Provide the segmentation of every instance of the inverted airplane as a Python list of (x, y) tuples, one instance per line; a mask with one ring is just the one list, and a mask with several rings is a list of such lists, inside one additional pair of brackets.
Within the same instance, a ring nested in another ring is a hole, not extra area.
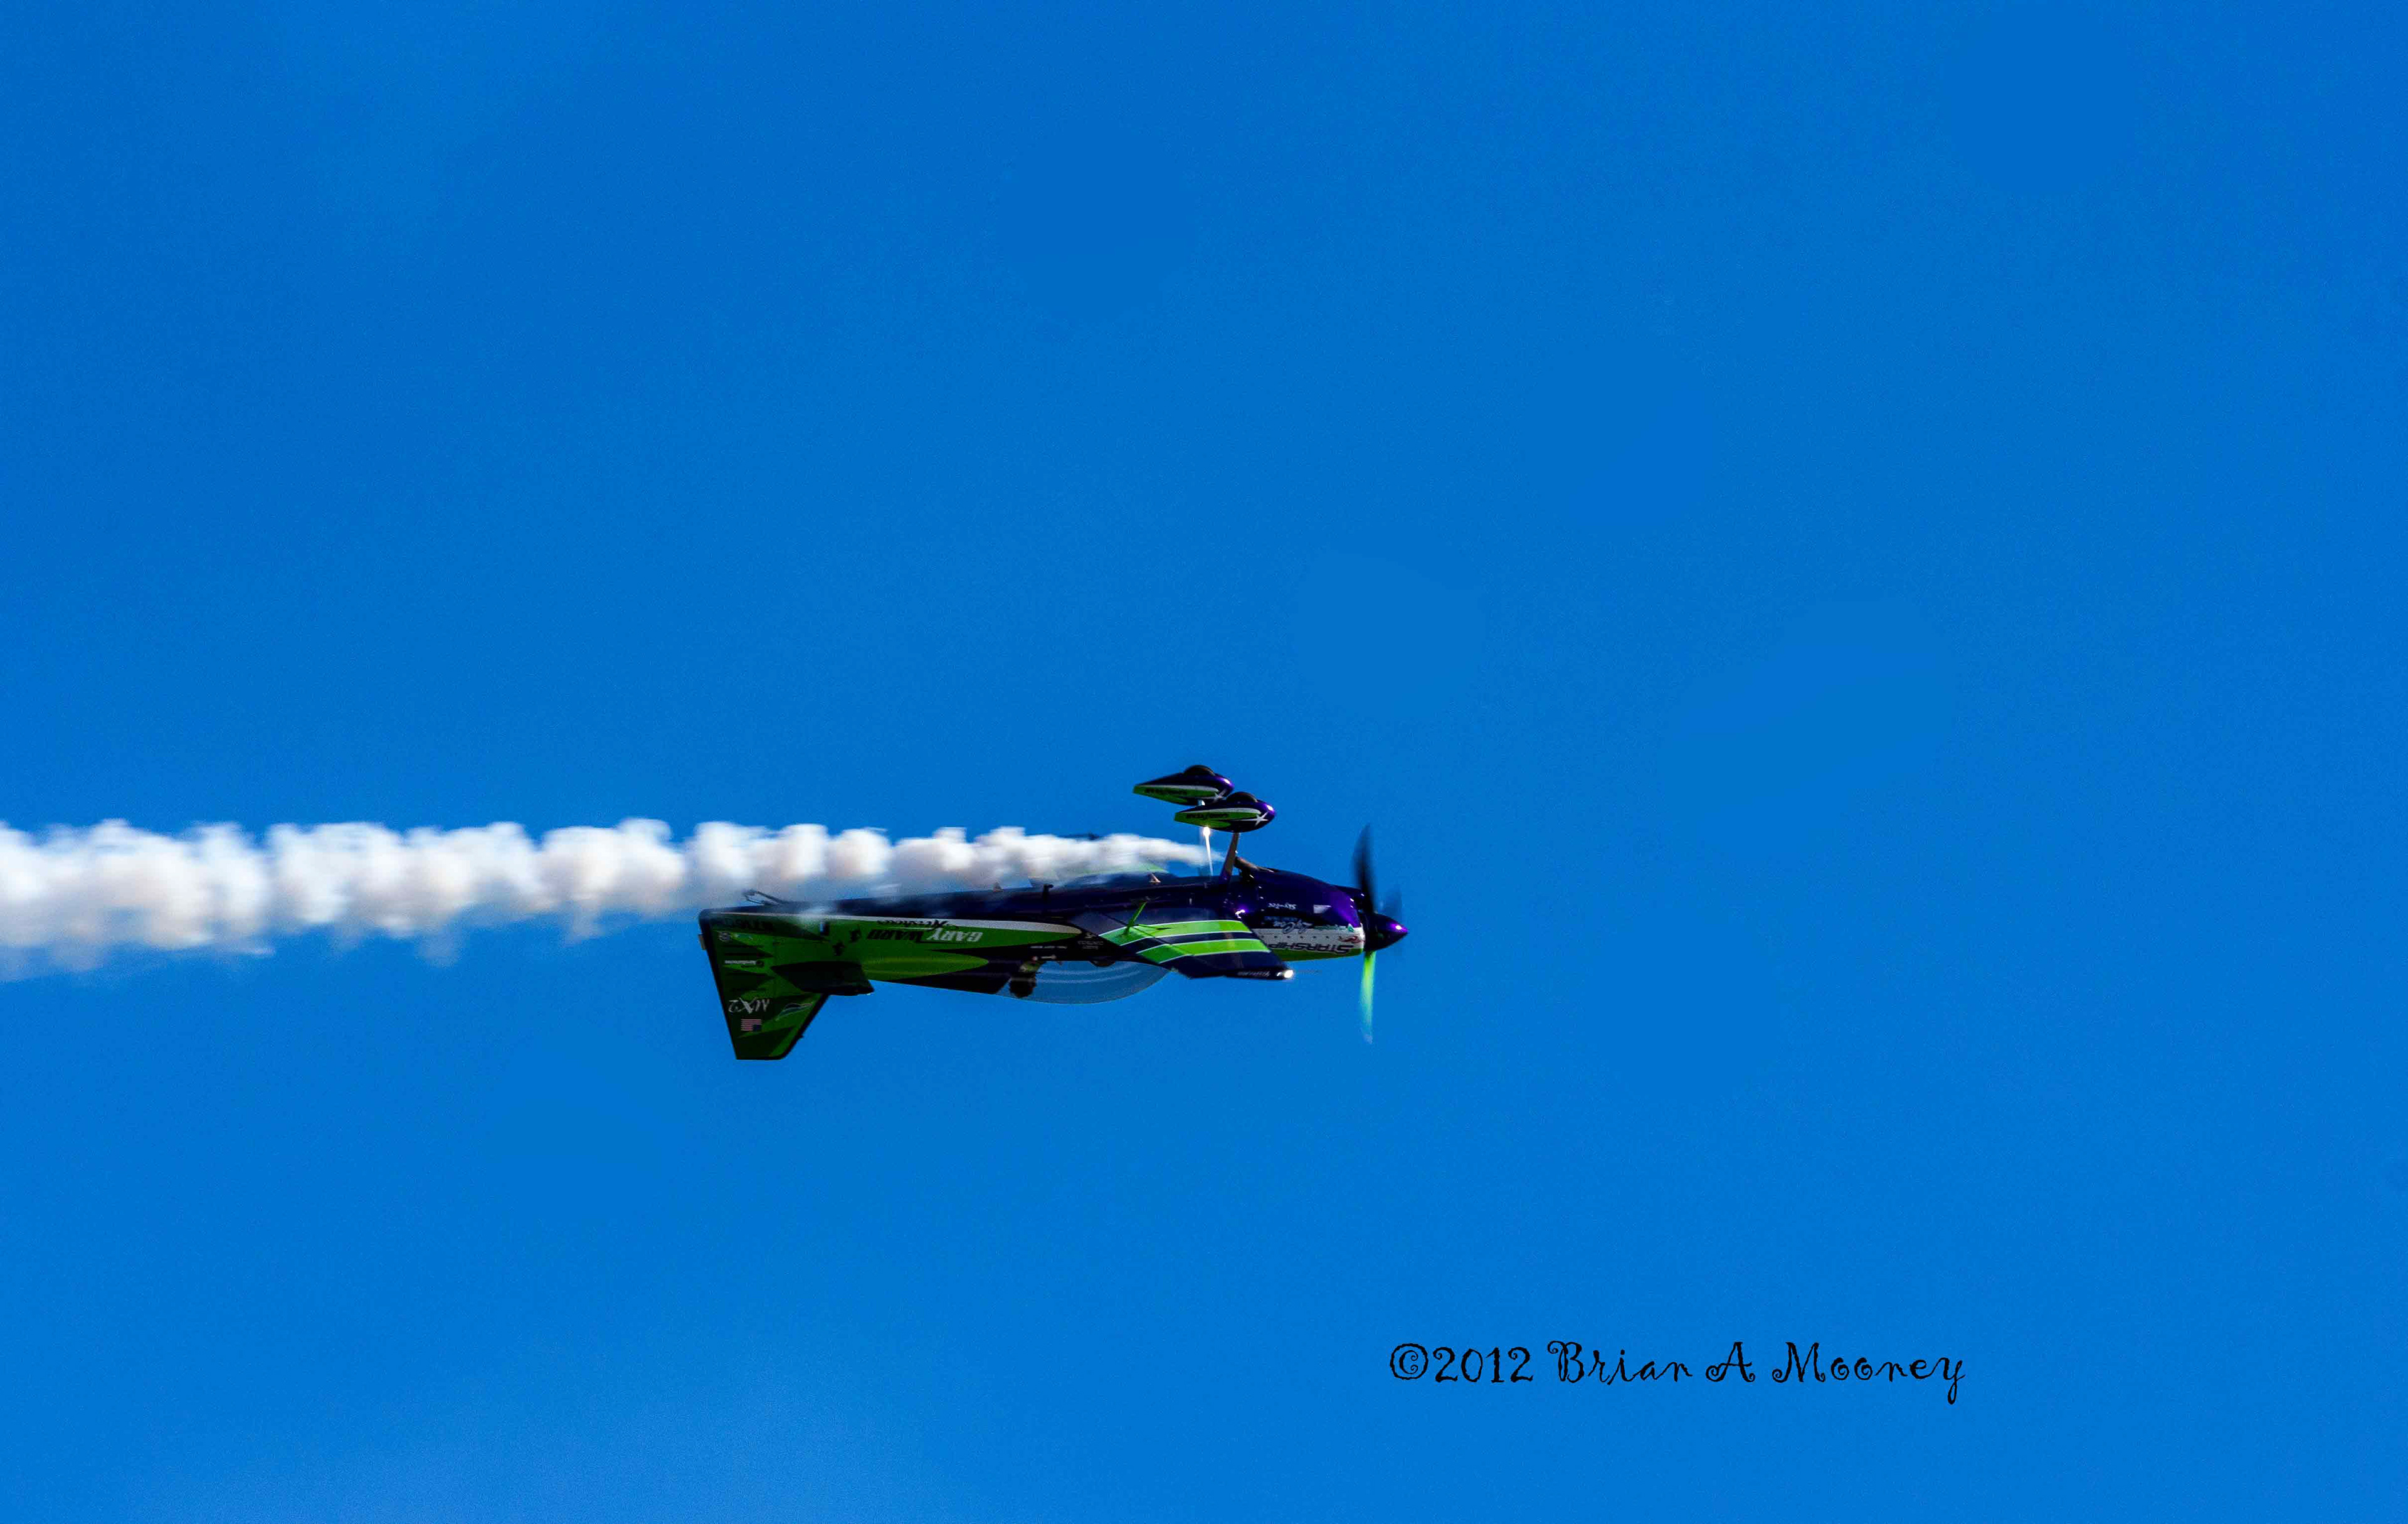
[(785, 1057), (830, 998), (871, 994), (876, 983), (904, 984), (1056, 1003), (1089, 1003), (1134, 996), (1172, 971), (1190, 978), (1288, 980), (1298, 963), (1360, 956), (1362, 1031), (1369, 1041), (1375, 954), (1408, 934), (1390, 906), (1376, 903), (1368, 828), (1354, 849), (1354, 885), (1341, 885), (1248, 862), (1237, 854), (1239, 836), (1269, 824), (1276, 811), (1202, 765), (1136, 785), (1135, 793), (1182, 807), (1175, 818), (1203, 829), (1209, 858), (1211, 830), (1232, 834), (1218, 872), (1131, 871), (1012, 888), (876, 897), (813, 904), (753, 893), (745, 904), (701, 912), (700, 932), (737, 1058), (764, 1060)]

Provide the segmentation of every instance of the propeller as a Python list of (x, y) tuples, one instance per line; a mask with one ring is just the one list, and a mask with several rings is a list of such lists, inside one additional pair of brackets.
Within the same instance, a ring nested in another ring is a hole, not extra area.
[(1373, 998), (1377, 952), (1406, 935), (1405, 927), (1396, 919), (1396, 912), (1401, 908), (1397, 899), (1382, 905), (1378, 899), (1372, 857), (1370, 828), (1367, 826), (1359, 837), (1354, 851), (1353, 863), (1358, 897), (1358, 915), (1365, 932), (1360, 999), (1362, 1032), (1367, 1044), (1373, 1040)]

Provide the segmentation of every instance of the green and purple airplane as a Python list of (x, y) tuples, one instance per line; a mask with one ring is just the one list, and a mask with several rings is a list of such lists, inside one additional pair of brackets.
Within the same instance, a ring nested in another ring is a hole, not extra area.
[(1254, 865), (1238, 855), (1238, 837), (1268, 824), (1276, 811), (1201, 764), (1135, 786), (1138, 794), (1179, 806), (1178, 821), (1203, 828), (1229, 832), (1228, 853), (1217, 872), (1130, 871), (1011, 888), (878, 897), (816, 903), (781, 899), (755, 891), (743, 905), (702, 911), (699, 931), (737, 1058), (785, 1057), (831, 997), (867, 995), (881, 981), (1059, 1003), (1091, 1003), (1135, 995), (1173, 970), (1189, 978), (1287, 980), (1296, 963), (1360, 956), (1362, 1031), (1369, 1041), (1374, 955), (1407, 935), (1406, 927), (1375, 900), (1369, 831), (1357, 841), (1352, 887)]

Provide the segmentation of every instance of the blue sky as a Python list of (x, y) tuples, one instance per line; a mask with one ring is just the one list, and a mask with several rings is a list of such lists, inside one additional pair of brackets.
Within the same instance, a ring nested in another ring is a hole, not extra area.
[[(1257, 857), (1334, 876), (1369, 819), (1415, 932), (1383, 970), (1380, 1043), (1357, 1042), (1347, 972), (1065, 1010), (894, 988), (832, 1011), (784, 1064), (735, 1065), (687, 929), (485, 932), (445, 967), (394, 943), (149, 963), (0, 984), (0, 1464), (22, 1517), (65, 1519), (1161, 1519), (1530, 1517), (2390, 1516), (2408, 1504), (2408, 1118), (2402, 1118), (2401, 485), (2408, 460), (2408, 30), (2381, 8), (1288, 7), (1139, 18), (1113, 8), (96, 5), (17, 13), (0, 52), (0, 658), (10, 825), (486, 821), (1159, 829), (1131, 781), (1204, 759), (1280, 804)], [(1959, 1402), (1908, 1385), (1440, 1387), (1387, 1374), (1389, 1347), (1570, 1340), (1693, 1363), (1800, 1345), (1966, 1361)]]

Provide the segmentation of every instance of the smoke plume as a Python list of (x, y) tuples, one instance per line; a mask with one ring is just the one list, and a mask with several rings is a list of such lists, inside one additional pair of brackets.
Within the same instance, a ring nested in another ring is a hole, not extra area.
[(556, 828), (535, 840), (518, 824), (400, 832), (371, 823), (273, 827), (260, 841), (233, 826), (205, 826), (170, 837), (115, 822), (33, 836), (0, 824), (0, 973), (93, 967), (117, 950), (267, 952), (278, 939), (318, 930), (346, 942), (367, 938), (426, 939), (440, 949), (468, 927), (538, 919), (557, 921), (575, 936), (591, 935), (614, 917), (661, 918), (735, 899), (752, 888), (796, 899), (1061, 880), (1086, 873), (1202, 862), (1199, 846), (1123, 834), (1096, 839), (1032, 835), (1006, 827), (969, 840), (958, 827), (893, 842), (882, 831), (795, 825), (778, 830), (708, 822), (681, 842), (658, 821), (632, 819), (613, 827)]

